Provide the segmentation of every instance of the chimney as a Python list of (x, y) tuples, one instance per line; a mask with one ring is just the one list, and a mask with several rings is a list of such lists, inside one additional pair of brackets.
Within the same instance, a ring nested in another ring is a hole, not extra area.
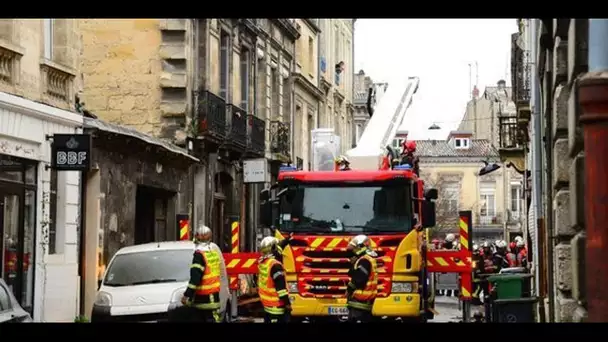
[(477, 86), (474, 86), (472, 93), (473, 98), (476, 99), (479, 97), (479, 88), (478, 90)]

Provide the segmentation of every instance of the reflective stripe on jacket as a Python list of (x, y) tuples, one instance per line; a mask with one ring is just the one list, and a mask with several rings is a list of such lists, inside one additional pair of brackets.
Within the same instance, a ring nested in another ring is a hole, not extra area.
[(273, 258), (267, 258), (257, 265), (259, 269), (258, 278), (258, 293), (265, 311), (271, 314), (277, 315), (281, 315), (285, 313), (285, 309), (281, 305), (280, 297), (287, 295), (287, 290), (276, 291), (275, 284), (271, 272), (273, 266), (280, 263), (279, 261)]
[(369, 261), (371, 266), (370, 274), (368, 276), (368, 280), (364, 288), (365, 289), (356, 289), (353, 293), (351, 297), (348, 302), (348, 306), (364, 310), (372, 310), (372, 303), (377, 296), (378, 290), (378, 285), (377, 264), (375, 259), (371, 256), (366, 254), (364, 255), (355, 262), (354, 269), (357, 269), (361, 260), (365, 259)]
[(220, 308), (219, 294), (221, 286), (220, 269), (220, 255), (215, 251), (198, 251), (194, 252), (202, 255), (206, 268), (199, 264), (192, 264), (190, 268), (199, 268), (203, 270), (203, 276), (199, 285), (195, 286), (189, 283), (188, 287), (195, 290), (195, 299), (191, 305), (200, 309), (214, 310)]

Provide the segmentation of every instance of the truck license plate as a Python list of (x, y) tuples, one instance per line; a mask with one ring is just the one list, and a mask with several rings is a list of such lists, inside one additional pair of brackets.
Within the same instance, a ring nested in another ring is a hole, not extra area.
[(346, 307), (329, 307), (328, 311), (329, 315), (340, 315), (340, 316), (344, 315), (348, 315), (348, 308)]

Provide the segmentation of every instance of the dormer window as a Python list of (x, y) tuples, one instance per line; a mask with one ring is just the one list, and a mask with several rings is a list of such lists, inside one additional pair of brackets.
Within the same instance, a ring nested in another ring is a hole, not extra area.
[(455, 138), (454, 141), (454, 145), (456, 149), (468, 149), (470, 145), (470, 139), (468, 138)]

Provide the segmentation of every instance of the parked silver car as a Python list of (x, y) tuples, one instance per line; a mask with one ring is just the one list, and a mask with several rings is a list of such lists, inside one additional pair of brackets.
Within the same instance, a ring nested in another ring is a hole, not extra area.
[(22, 308), (10, 289), (3, 279), (0, 279), (0, 323), (25, 323), (32, 322), (32, 319), (29, 313)]

